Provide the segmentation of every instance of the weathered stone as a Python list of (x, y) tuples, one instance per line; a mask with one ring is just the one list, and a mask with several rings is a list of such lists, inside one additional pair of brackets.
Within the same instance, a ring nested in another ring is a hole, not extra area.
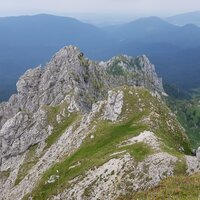
[(185, 156), (187, 167), (187, 172), (186, 170), (187, 174), (188, 174), (190, 175), (194, 173), (200, 172), (200, 163), (198, 159), (196, 158), (198, 157), (192, 156)]
[(137, 136), (133, 137), (128, 140), (122, 142), (123, 144), (119, 146), (121, 147), (129, 145), (132, 145), (139, 142), (142, 142), (146, 144), (151, 147), (151, 148), (156, 150), (160, 150), (160, 142), (158, 137), (152, 132), (149, 131), (145, 131), (141, 133)]
[(45, 140), (48, 136), (50, 134), (49, 131), (47, 124), (46, 118), (46, 114), (43, 110), (39, 109), (36, 113), (32, 114), (29, 114), (25, 112), (19, 112), (12, 118), (6, 121), (6, 123), (5, 123), (0, 131), (1, 153), (0, 157), (2, 162), (2, 168), (7, 159), (14, 157), (23, 153), (31, 146), (41, 142)]
[(48, 183), (53, 183), (57, 180), (59, 179), (59, 175), (51, 175), (47, 182)]
[(200, 146), (196, 151), (196, 156), (198, 161), (200, 162)]
[(106, 107), (105, 111), (105, 115), (104, 118), (112, 121), (116, 121), (118, 117), (121, 113), (122, 112), (123, 100), (123, 93), (122, 91), (112, 92), (114, 91), (109, 91), (108, 94), (108, 98)]

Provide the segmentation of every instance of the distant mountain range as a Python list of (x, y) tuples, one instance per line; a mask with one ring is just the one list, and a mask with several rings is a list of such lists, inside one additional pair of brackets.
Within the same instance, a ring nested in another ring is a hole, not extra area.
[(78, 46), (90, 56), (93, 58), (97, 55), (102, 55), (105, 53), (100, 51), (108, 46), (112, 46), (112, 38), (104, 31), (89, 24), (83, 23), (75, 19), (66, 17), (60, 17), (48, 15), (37, 15), (35, 16), (28, 16), (12, 17), (0, 18), (0, 72), (1, 70), (0, 77), (0, 97), (5, 97), (0, 99), (7, 99), (15, 89), (15, 83), (19, 76), (27, 69), (46, 62), (52, 55), (55, 52), (65, 45), (73, 44)]
[(200, 11), (194, 11), (196, 12), (185, 13), (173, 16), (166, 19), (168, 22), (173, 24), (182, 26), (188, 24), (193, 24), (199, 26), (200, 26)]
[(200, 81), (199, 77), (200, 71), (200, 28), (194, 25), (186, 25), (182, 27), (176, 26), (169, 23), (159, 18), (155, 17), (151, 17), (149, 18), (143, 18), (121, 26), (117, 28), (113, 28), (109, 30), (110, 34), (116, 37), (120, 43), (120, 51), (117, 53), (124, 53), (132, 55), (147, 54), (150, 59), (156, 66), (159, 74), (163, 77), (165, 81), (176, 84), (180, 87), (187, 89), (198, 87), (200, 86)]
[(128, 54), (132, 56), (140, 54), (146, 54), (156, 66), (159, 74), (163, 77), (165, 81), (175, 84), (185, 89), (195, 88), (200, 86), (200, 81), (199, 77), (200, 71), (200, 28), (195, 25), (176, 26), (166, 21), (156, 17), (143, 18), (129, 23), (118, 26), (112, 26), (104, 28), (99, 28), (89, 24), (81, 22), (75, 19), (66, 17), (61, 17), (42, 14), (44, 15), (13, 17), (0, 18), (0, 72), (0, 99), (3, 100), (8, 98), (12, 94), (15, 89), (15, 83), (19, 76), (27, 69), (45, 63), (52, 55), (57, 50), (66, 45), (72, 44), (80, 47), (81, 50), (85, 52), (87, 57), (98, 60), (105, 60), (116, 54)]

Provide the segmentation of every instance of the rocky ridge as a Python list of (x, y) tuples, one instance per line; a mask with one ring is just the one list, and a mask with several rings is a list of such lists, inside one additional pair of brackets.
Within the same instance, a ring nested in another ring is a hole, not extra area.
[[(77, 47), (69, 46), (62, 49), (57, 53), (54, 56), (45, 68), (39, 67), (27, 71), (20, 79), (17, 83), (17, 88), (18, 94), (14, 95), (10, 98), (9, 102), (0, 104), (0, 127), (2, 127), (0, 135), (2, 135), (2, 161), (5, 157), (9, 157), (13, 154), (19, 154), (25, 152), (30, 146), (45, 140), (49, 134), (48, 125), (45, 119), (45, 112), (40, 108), (44, 105), (48, 105), (52, 106), (59, 105), (62, 101), (67, 101), (69, 112), (80, 110), (84, 113), (90, 111), (93, 103), (103, 99), (106, 95), (109, 89), (115, 87), (128, 84), (129, 85), (135, 85), (146, 86), (146, 87), (159, 92), (163, 92), (162, 83), (158, 78), (155, 72), (154, 66), (150, 64), (149, 60), (144, 56), (136, 58), (137, 62), (132, 57), (123, 56), (120, 60), (120, 57), (113, 57), (110, 61), (100, 64), (86, 59)], [(120, 74), (116, 74), (112, 71), (115, 67), (121, 69)], [(113, 114), (109, 118), (116, 119), (116, 115)], [(26, 127), (32, 127), (29, 130), (23, 131)], [(11, 127), (17, 129), (10, 132)], [(109, 108), (113, 110), (118, 108)], [(19, 130), (16, 128), (20, 125)], [(11, 147), (11, 150), (6, 149)], [(110, 109), (108, 115), (111, 113)], [(129, 75), (124, 75), (125, 73)]]
[(12, 96), (8, 103), (2, 103), (0, 107), (1, 127), (5, 122), (5, 121), (15, 115), (19, 110), (23, 110), (31, 112), (35, 112), (43, 105), (57, 105), (63, 101), (67, 95), (72, 95), (80, 108), (84, 111), (90, 109), (93, 103), (94, 102), (105, 97), (109, 88), (125, 85), (136, 86), (143, 86), (154, 91), (163, 92), (162, 81), (156, 74), (154, 64), (153, 66), (145, 55), (134, 58), (126, 56), (117, 56), (106, 62), (100, 62), (100, 63), (91, 61), (84, 57), (84, 56), (77, 47), (69, 46), (70, 47), (65, 47), (55, 54), (50, 62), (43, 68), (41, 66), (27, 71), (20, 79), (17, 83), (17, 90), (18, 94)]
[[(12, 96), (8, 102), (0, 104), (0, 153), (1, 157), (0, 168), (0, 191), (2, 195), (1, 199), (32, 199), (106, 199), (116, 199), (119, 195), (134, 191), (156, 186), (162, 179), (173, 175), (178, 161), (186, 166), (188, 174), (200, 171), (200, 166), (196, 157), (183, 155), (189, 151), (189, 143), (183, 129), (174, 116), (162, 101), (161, 96), (164, 92), (161, 79), (156, 76), (155, 68), (145, 55), (134, 58), (126, 56), (117, 56), (106, 62), (95, 62), (85, 58), (77, 47), (69, 46), (60, 50), (44, 68), (40, 67), (28, 70), (20, 79), (17, 84), (18, 93)], [(99, 158), (98, 152), (102, 152), (102, 161), (95, 158)], [(143, 154), (138, 157), (138, 150), (142, 150)], [(174, 152), (178, 151), (180, 155), (178, 158)], [(76, 174), (77, 167), (82, 173)], [(102, 141), (104, 145), (98, 146)], [(86, 154), (90, 150), (90, 154)]]

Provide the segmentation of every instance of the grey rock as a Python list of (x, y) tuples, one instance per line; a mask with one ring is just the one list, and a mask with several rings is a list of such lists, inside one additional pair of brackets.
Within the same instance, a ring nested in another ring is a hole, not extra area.
[[(64, 156), (72, 154), (73, 152), (79, 148), (82, 143), (84, 139), (90, 132), (89, 133), (89, 128), (91, 128), (91, 120), (95, 117), (96, 113), (94, 112), (90, 112), (92, 113), (86, 114), (80, 119), (80, 123), (78, 127), (76, 123), (70, 126), (62, 135), (45, 153), (27, 175), (19, 184), (14, 187), (13, 186), (15, 185), (11, 185), (11, 187), (5, 187), (5, 185), (3, 185), (1, 190), (1, 185), (0, 187), (0, 191), (3, 195), (0, 199), (6, 200), (17, 199), (21, 199), (25, 196), (24, 195), (32, 191), (35, 186), (41, 177), (43, 173), (47, 170), (53, 165), (61, 160)], [(99, 103), (99, 109), (97, 109), (97, 111), (100, 109), (103, 104)]]
[(200, 162), (200, 146), (196, 151), (196, 156), (198, 161)]
[(53, 183), (57, 180), (59, 179), (59, 175), (51, 175), (47, 182), (48, 183)]
[(0, 157), (3, 165), (9, 157), (14, 157), (23, 153), (31, 146), (39, 143), (45, 140), (48, 136), (50, 134), (48, 128), (47, 123), (46, 114), (43, 110), (39, 109), (36, 113), (32, 114), (29, 114), (25, 112), (19, 112), (12, 118), (6, 121), (6, 123), (5, 123), (0, 131), (1, 153)]
[(116, 121), (119, 115), (121, 114), (123, 105), (123, 93), (122, 91), (112, 92), (114, 91), (109, 91), (108, 93), (108, 97), (107, 104), (105, 110), (105, 114), (104, 118), (112, 121)]
[(200, 172), (200, 163), (198, 159), (196, 158), (198, 157), (192, 156), (185, 156), (187, 167), (187, 174), (191, 175), (192, 174)]
[[(74, 99), (81, 110), (86, 111), (91, 108), (93, 103), (103, 99), (106, 95), (108, 90), (114, 87), (126, 85), (139, 86), (143, 86), (153, 91), (163, 92), (162, 81), (156, 74), (154, 64), (153, 66), (145, 55), (134, 58), (133, 57), (123, 56), (113, 57), (110, 61), (100, 63), (91, 61), (85, 58), (79, 49), (73, 46), (63, 47), (58, 53), (57, 52), (48, 64), (43, 68), (40, 66), (34, 69), (30, 69), (21, 77), (17, 83), (17, 94), (11, 97), (8, 103), (0, 104), (0, 125), (2, 126), (6, 120), (15, 115), (20, 110), (24, 110), (30, 112), (36, 112), (41, 105), (56, 105), (62, 102), (66, 96), (73, 93)], [(120, 70), (121, 74), (116, 72), (113, 68), (117, 66)]]
[(6, 121), (12, 117), (19, 111), (18, 100), (17, 95), (12, 95), (9, 100), (9, 102), (6, 102), (0, 103), (0, 129)]

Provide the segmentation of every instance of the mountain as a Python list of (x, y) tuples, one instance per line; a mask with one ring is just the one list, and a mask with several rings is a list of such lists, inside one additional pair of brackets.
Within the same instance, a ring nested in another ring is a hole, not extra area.
[(193, 24), (199, 26), (200, 26), (200, 11), (197, 11), (193, 12), (185, 13), (173, 16), (170, 17), (166, 19), (168, 22), (176, 25), (183, 26), (187, 24)]
[(149, 44), (147, 43), (154, 44), (165, 43), (185, 48), (197, 46), (200, 44), (200, 28), (194, 25), (188, 25), (181, 27), (176, 26), (169, 23), (157, 17), (150, 17), (146, 18), (143, 18), (123, 25), (115, 29), (111, 29), (115, 31), (109, 31), (123, 42), (126, 43), (135, 42), (139, 41), (140, 43)]
[(122, 25), (100, 28), (84, 23), (72, 18), (52, 16), (50, 15), (38, 15), (34, 16), (11, 17), (0, 18), (0, 33), (1, 31), (0, 44), (1, 55), (0, 58), (0, 68), (1, 72), (0, 77), (0, 101), (7, 100), (16, 90), (15, 85), (20, 74), (32, 66), (41, 65), (45, 65), (46, 61), (49, 60), (53, 53), (62, 47), (70, 44), (79, 46), (84, 51), (86, 56), (95, 60), (106, 60), (115, 55), (127, 54), (133, 56), (146, 54), (157, 67), (157, 72), (167, 82), (174, 84), (183, 89), (188, 90), (199, 87), (200, 81), (198, 75), (200, 72), (200, 55), (199, 51), (200, 43), (200, 28), (194, 25), (187, 25), (182, 27), (173, 25), (159, 18), (155, 17), (144, 18)]
[[(43, 15), (30, 16), (12, 17), (0, 18), (0, 29), (1, 33), (0, 44), (4, 47), (6, 47), (3, 53), (3, 57), (7, 57), (7, 51), (12, 47), (16, 54), (16, 56), (21, 55), (21, 52), (15, 50), (20, 47), (25, 51), (27, 47), (31, 47), (35, 48), (38, 47), (37, 52), (35, 49), (33, 56), (37, 57), (44, 50), (43, 54), (50, 56), (48, 53), (53, 53), (55, 50), (55, 48), (59, 48), (63, 46), (67, 43), (71, 43), (78, 44), (85, 49), (86, 44), (89, 45), (85, 53), (89, 53), (92, 54), (92, 51), (95, 51), (95, 47), (105, 46), (106, 42), (113, 40), (107, 36), (105, 32), (89, 24), (84, 23), (77, 20), (73, 18), (65, 17), (61, 17), (43, 14)], [(46, 62), (47, 58), (43, 58), (42, 62)], [(27, 56), (32, 53), (27, 52), (28, 54)], [(100, 40), (96, 40), (97, 37)], [(42, 47), (42, 50), (38, 49)]]
[[(116, 34), (116, 36), (122, 40), (133, 40), (142, 39), (147, 36), (146, 35), (150, 34), (154, 35), (156, 34), (160, 34), (160, 32), (164, 33), (167, 31), (175, 28), (176, 27), (172, 25), (157, 17), (150, 17), (146, 18), (142, 18), (120, 26), (116, 26), (116, 29), (112, 28), (111, 31)], [(147, 38), (145, 39), (149, 39), (151, 38)]]
[[(112, 38), (108, 36), (105, 32), (89, 24), (83, 23), (75, 19), (66, 17), (61, 17), (49, 15), (38, 15), (34, 16), (30, 16), (10, 17), (0, 18), (0, 50), (1, 54), (0, 61), (0, 71), (1, 69), (0, 79), (3, 85), (0, 85), (0, 96), (4, 95), (4, 98), (0, 98), (1, 99), (7, 99), (10, 95), (9, 88), (11, 88), (11, 92), (15, 91), (15, 84), (20, 74), (24, 72), (26, 69), (36, 65), (45, 64), (47, 60), (49, 60), (53, 53), (62, 47), (71, 44), (80, 46), (84, 51), (88, 55), (92, 58), (98, 55), (104, 55), (106, 52), (107, 46), (112, 46)], [(6, 96), (5, 92), (9, 92)]]
[[(116, 56), (107, 61), (97, 62), (87, 59), (77, 47), (67, 46), (56, 53), (44, 68), (39, 67), (27, 70), (17, 83), (17, 94), (13, 95), (9, 101), (0, 104), (0, 150), (1, 154), (0, 173), (0, 199), (35, 199), (39, 200), (48, 199), (106, 199), (113, 200), (124, 195), (132, 194), (158, 186), (160, 182), (168, 177), (177, 176), (184, 177), (200, 171), (199, 163), (200, 157), (200, 150), (196, 150), (196, 156), (191, 156), (190, 143), (182, 127), (177, 120), (175, 116), (166, 105), (163, 100), (164, 91), (161, 80), (157, 75), (154, 67), (145, 55), (136, 57), (122, 56)], [(190, 193), (184, 192), (185, 198), (189, 197)], [(172, 194), (176, 195), (174, 187)], [(194, 193), (196, 199), (199, 194)]]
[(199, 87), (200, 83), (199, 78), (197, 77), (200, 72), (200, 64), (199, 59), (200, 55), (198, 50), (200, 43), (200, 28), (194, 25), (188, 25), (181, 27), (173, 25), (159, 18), (155, 17), (150, 17), (137, 20), (130, 23), (113, 28), (109, 30), (110, 34), (114, 35), (120, 42), (117, 54), (118, 53), (124, 53), (132, 55), (142, 54), (146, 54), (152, 61), (157, 67), (158, 72), (164, 79), (167, 82), (175, 84), (183, 89), (189, 89)]

